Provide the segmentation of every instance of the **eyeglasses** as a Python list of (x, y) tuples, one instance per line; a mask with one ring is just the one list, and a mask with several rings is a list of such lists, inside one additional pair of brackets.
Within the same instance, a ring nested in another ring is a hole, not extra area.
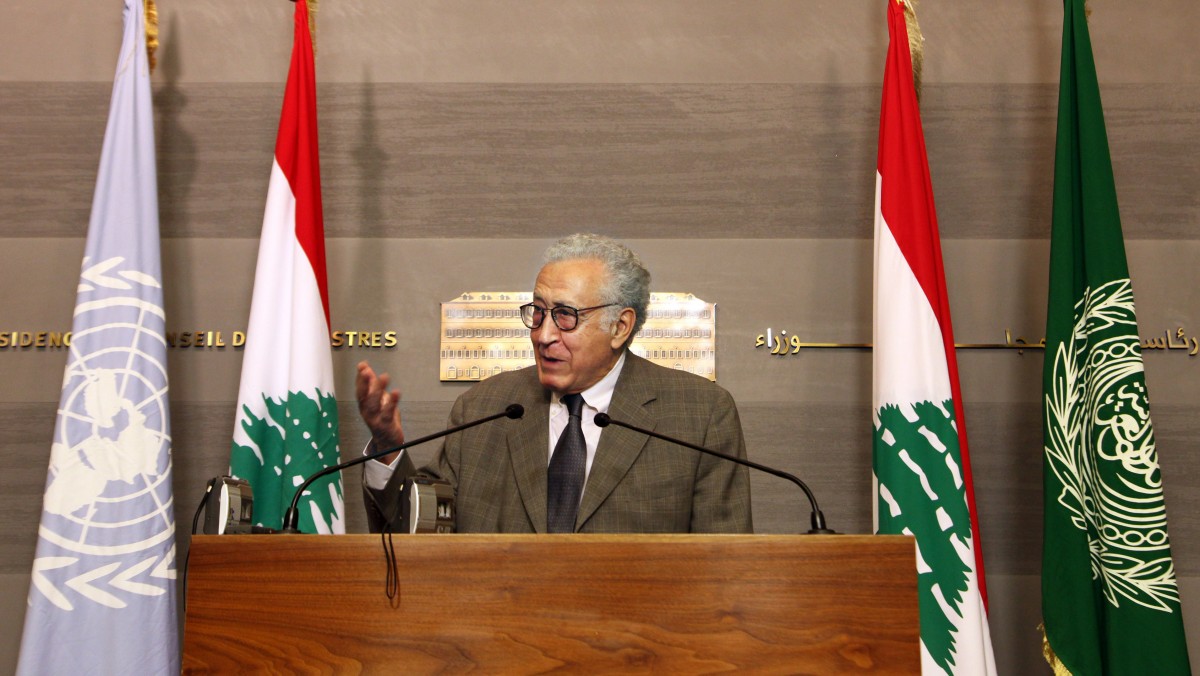
[(533, 303), (529, 303), (519, 307), (521, 318), (524, 324), (531, 330), (536, 330), (541, 326), (547, 314), (551, 316), (553, 322), (560, 331), (571, 331), (577, 328), (580, 320), (579, 314), (607, 307), (618, 305), (618, 303), (611, 303), (580, 309), (568, 306), (557, 306), (551, 309), (541, 307)]

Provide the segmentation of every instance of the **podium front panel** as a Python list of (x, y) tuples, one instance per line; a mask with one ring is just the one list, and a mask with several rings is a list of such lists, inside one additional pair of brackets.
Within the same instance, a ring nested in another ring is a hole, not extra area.
[(918, 673), (920, 666), (914, 540), (900, 536), (652, 535), (394, 535), (398, 581), (394, 600), (384, 593), (387, 567), (379, 535), (196, 536), (192, 541), (184, 647), (184, 672), (422, 673), (467, 672), (539, 673), (553, 671), (692, 673), (745, 670), (786, 673)]

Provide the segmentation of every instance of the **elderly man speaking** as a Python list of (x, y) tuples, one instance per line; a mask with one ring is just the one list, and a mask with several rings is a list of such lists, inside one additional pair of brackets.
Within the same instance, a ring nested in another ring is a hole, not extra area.
[[(385, 527), (385, 514), (393, 514), (405, 479), (417, 474), (449, 481), (455, 492), (457, 532), (702, 533), (752, 533), (749, 479), (744, 467), (623, 428), (594, 426), (597, 413), (728, 454), (745, 457), (745, 443), (735, 402), (726, 390), (699, 376), (658, 366), (629, 352), (632, 339), (646, 319), (651, 276), (635, 253), (614, 239), (579, 233), (552, 244), (535, 282), (532, 302), (519, 308), (535, 351), (536, 365), (488, 378), (460, 396), (452, 408), (449, 425), (480, 418), (515, 402), (525, 407), (525, 417), (513, 423), (483, 425), (449, 436), (432, 462), (418, 472), (405, 451), (368, 464), (364, 477), (365, 500), (372, 532)], [(389, 388), (389, 377), (360, 362), (356, 384), (360, 413), (373, 435), (367, 452), (398, 446), (404, 439), (398, 404), (400, 392)]]

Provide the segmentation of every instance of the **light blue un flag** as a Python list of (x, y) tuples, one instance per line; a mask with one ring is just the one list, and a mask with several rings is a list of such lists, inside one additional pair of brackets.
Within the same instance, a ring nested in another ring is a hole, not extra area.
[(19, 674), (179, 674), (179, 654), (176, 612), (174, 530), (165, 342), (152, 110), (143, 0), (125, 0), (124, 36), (118, 61), (74, 313), (72, 337), (54, 433), (18, 669)]

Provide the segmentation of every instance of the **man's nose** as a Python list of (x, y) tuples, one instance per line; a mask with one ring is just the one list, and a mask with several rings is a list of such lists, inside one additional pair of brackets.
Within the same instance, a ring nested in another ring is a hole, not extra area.
[(553, 321), (551, 317), (547, 316), (539, 328), (533, 331), (534, 339), (540, 344), (547, 345), (557, 341), (560, 336), (560, 331), (557, 326)]

